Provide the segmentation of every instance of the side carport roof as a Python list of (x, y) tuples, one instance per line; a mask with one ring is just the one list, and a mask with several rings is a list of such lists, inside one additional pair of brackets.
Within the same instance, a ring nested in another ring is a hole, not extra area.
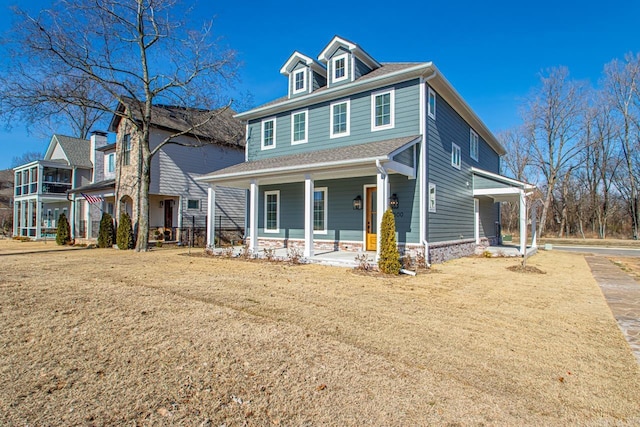
[(69, 194), (87, 193), (94, 192), (100, 192), (106, 190), (111, 190), (115, 189), (115, 179), (108, 179), (110, 180), (99, 181), (99, 182), (78, 187), (68, 191)]
[[(394, 155), (410, 147), (420, 141), (420, 135), (410, 136), (342, 147), (282, 156), (278, 156), (242, 163), (201, 176), (196, 180), (224, 185), (252, 179), (283, 176), (287, 174), (296, 174), (315, 173), (334, 174), (337, 169), (346, 169), (345, 173), (350, 173), (358, 177), (357, 167), (375, 168), (376, 160), (382, 163), (391, 161)], [(337, 175), (326, 177), (338, 177)], [(393, 171), (392, 167), (388, 168)]]
[(536, 189), (535, 185), (530, 184), (477, 168), (471, 168), (473, 176), (473, 196), (486, 196), (492, 198), (495, 202), (510, 201), (518, 201), (522, 192), (528, 193)]

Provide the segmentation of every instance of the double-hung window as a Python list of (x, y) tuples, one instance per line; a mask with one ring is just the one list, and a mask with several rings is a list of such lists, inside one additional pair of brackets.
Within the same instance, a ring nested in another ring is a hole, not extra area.
[(115, 172), (115, 153), (109, 153), (107, 157), (107, 173), (111, 173)]
[(261, 145), (262, 149), (271, 149), (276, 147), (276, 118), (262, 120), (261, 125)]
[(427, 106), (428, 110), (428, 116), (435, 120), (436, 118), (436, 95), (434, 91), (430, 88), (428, 90), (428, 102)]
[(479, 138), (477, 133), (472, 129), (470, 131), (470, 156), (473, 160), (478, 161), (479, 159)]
[(292, 145), (306, 143), (308, 140), (307, 131), (307, 127), (308, 119), (307, 121), (308, 111), (306, 110), (302, 111), (298, 111), (291, 114), (291, 132), (292, 138), (291, 143)]
[(344, 80), (348, 78), (347, 70), (348, 54), (343, 54), (337, 56), (332, 59), (333, 71), (333, 82), (336, 82)]
[(265, 214), (264, 221), (264, 231), (268, 233), (275, 233), (279, 232), (279, 199), (280, 193), (278, 189), (274, 191), (265, 191), (264, 196), (264, 210)]
[(131, 141), (130, 134), (125, 134), (123, 138), (123, 159), (122, 164), (125, 166), (130, 165), (131, 161)]
[(330, 138), (334, 138), (338, 137), (347, 136), (350, 134), (350, 100), (332, 103), (330, 106)]
[(293, 93), (298, 94), (296, 93), (301, 93), (306, 91), (306, 69), (301, 69), (293, 72)]
[(372, 113), (371, 122), (371, 130), (374, 131), (393, 128), (394, 126), (395, 112), (394, 103), (395, 93), (394, 89), (384, 91), (371, 94), (371, 109)]
[(314, 190), (313, 211), (313, 225), (314, 233), (322, 234), (326, 234), (327, 230), (327, 188), (317, 188)]
[(461, 169), (461, 151), (459, 146), (454, 143), (452, 143), (451, 156), (451, 165), (457, 169)]

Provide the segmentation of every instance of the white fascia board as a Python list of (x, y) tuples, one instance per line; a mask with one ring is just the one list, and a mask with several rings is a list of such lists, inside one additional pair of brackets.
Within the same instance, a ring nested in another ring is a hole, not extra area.
[(336, 44), (345, 46), (348, 50), (352, 52), (357, 46), (357, 45), (342, 38), (338, 36), (335, 36), (323, 50), (318, 56), (318, 60), (324, 63), (328, 62), (329, 58), (328, 56), (329, 52), (333, 51), (333, 49)]
[(362, 80), (357, 80), (351, 83), (331, 87), (320, 92), (316, 91), (306, 95), (286, 100), (279, 103), (265, 106), (237, 114), (233, 117), (243, 120), (249, 120), (265, 116), (267, 114), (273, 114), (308, 105), (347, 96), (354, 93), (388, 84), (400, 82), (420, 77), (430, 70), (435, 68), (432, 62), (418, 64), (412, 67), (386, 74), (373, 78)]
[(511, 187), (509, 188), (505, 188), (483, 189), (473, 189), (473, 196), (486, 196), (503, 195), (516, 194), (520, 194), (522, 190), (518, 188)]
[(207, 175), (195, 178), (196, 181), (209, 182), (225, 179), (245, 177), (251, 177), (258, 178), (263, 175), (267, 175), (297, 171), (306, 172), (313, 170), (325, 169), (333, 167), (356, 165), (371, 163), (375, 164), (376, 161), (384, 162), (388, 160), (388, 156), (381, 156), (379, 157), (375, 157), (327, 162), (310, 164), (306, 164), (284, 167), (276, 167), (265, 169), (258, 171), (253, 170), (234, 173), (222, 174), (213, 176)]
[(308, 66), (315, 70), (317, 72), (321, 72), (326, 71), (323, 66), (311, 58), (295, 50), (294, 52), (287, 61), (280, 69), (280, 73), (287, 76), (290, 74), (293, 68), (298, 61), (302, 61)]
[(475, 167), (471, 167), (472, 173), (490, 178), (504, 183), (523, 188), (528, 189), (533, 189), (537, 188), (534, 185), (530, 184), (510, 178), (491, 172), (481, 169)]

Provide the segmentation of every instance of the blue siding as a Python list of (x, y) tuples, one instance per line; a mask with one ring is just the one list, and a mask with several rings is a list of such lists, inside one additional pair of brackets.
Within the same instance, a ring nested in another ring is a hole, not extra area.
[(314, 71), (312, 71), (312, 91), (314, 91), (322, 87), (326, 86), (327, 81), (326, 76), (321, 75)]
[[(327, 187), (327, 234), (314, 233), (314, 240), (321, 241), (349, 241), (362, 242), (364, 237), (365, 210), (353, 210), (353, 199), (359, 195), (364, 199), (364, 185), (376, 185), (376, 176), (335, 180), (319, 180), (314, 183), (316, 188)], [(259, 193), (259, 207), (258, 224), (260, 237), (304, 239), (304, 182), (287, 184), (260, 186)], [(390, 184), (391, 194), (395, 193), (399, 197), (400, 207), (395, 212), (397, 236), (399, 242), (417, 243), (419, 239), (419, 206), (416, 180), (410, 180), (405, 176), (394, 174), (390, 176)], [(280, 190), (280, 226), (279, 233), (264, 233), (264, 192), (273, 190)]]
[[(342, 47), (340, 47), (331, 55), (327, 64), (327, 75), (331, 86), (338, 86), (342, 84), (348, 83), (352, 81), (351, 68), (352, 68), (351, 63), (354, 58), (352, 54), (346, 49)], [(345, 64), (345, 71), (347, 78), (343, 80), (336, 82), (333, 81), (334, 74), (333, 69), (333, 58), (342, 54), (347, 54)]]
[(480, 237), (497, 237), (496, 234), (495, 223), (499, 221), (499, 203), (494, 203), (492, 198), (486, 197), (479, 198), (480, 220)]
[[(472, 177), (470, 166), (477, 166), (477, 162), (471, 159), (469, 153), (469, 143), (470, 127), (444, 99), (437, 95), (436, 120), (427, 116), (427, 131), (428, 155), (427, 181), (436, 184), (436, 213), (427, 212), (427, 225), (428, 241), (435, 242), (474, 238), (474, 209)], [(457, 144), (461, 150), (461, 170), (454, 168), (451, 164), (451, 155), (452, 143)], [(489, 156), (485, 154), (486, 161), (489, 162)]]
[(309, 140), (307, 144), (291, 145), (291, 130), (290, 111), (278, 114), (276, 128), (276, 149), (261, 150), (261, 120), (253, 120), (249, 122), (248, 145), (248, 160), (256, 160), (264, 158), (339, 147), (419, 134), (419, 80), (415, 79), (388, 87), (395, 87), (395, 127), (391, 129), (371, 132), (371, 91), (363, 92), (344, 99), (350, 99), (350, 136), (330, 139), (330, 101), (309, 106)]
[(366, 74), (372, 71), (369, 67), (360, 60), (357, 58), (355, 58), (355, 79), (357, 79)]
[(393, 160), (404, 165), (412, 167), (414, 166), (414, 147), (410, 147), (405, 150), (399, 153), (395, 156), (394, 156)]

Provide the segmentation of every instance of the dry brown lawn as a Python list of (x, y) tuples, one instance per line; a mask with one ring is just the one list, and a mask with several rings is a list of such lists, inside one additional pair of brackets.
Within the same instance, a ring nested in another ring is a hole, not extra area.
[(147, 253), (111, 250), (60, 250), (51, 244), (0, 241), (0, 425), (243, 425), (622, 425), (640, 425), (640, 370), (582, 256), (558, 252), (541, 252), (527, 262), (547, 274), (525, 274), (506, 270), (519, 260), (467, 258), (435, 266), (430, 274), (393, 278), (357, 275), (345, 268), (272, 264), (186, 255), (184, 250), (158, 250)]

